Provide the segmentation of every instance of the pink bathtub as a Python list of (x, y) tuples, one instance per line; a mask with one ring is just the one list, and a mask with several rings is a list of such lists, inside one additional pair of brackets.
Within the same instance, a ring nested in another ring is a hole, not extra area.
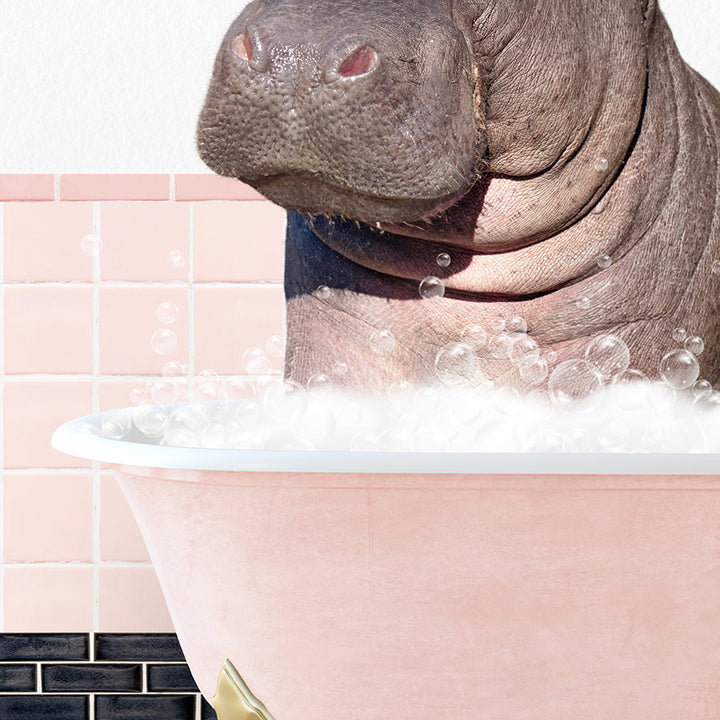
[(717, 455), (588, 455), (282, 452), (180, 449), (104, 439), (86, 431), (88, 418), (63, 425), (53, 437), (56, 449), (111, 464), (140, 523), (189, 665), (205, 697), (211, 701), (223, 663), (229, 659), (274, 720), (526, 720), (707, 719), (720, 717), (720, 460)]

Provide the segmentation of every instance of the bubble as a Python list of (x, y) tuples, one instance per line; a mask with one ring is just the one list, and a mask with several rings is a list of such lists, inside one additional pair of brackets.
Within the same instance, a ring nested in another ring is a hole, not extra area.
[(392, 332), (386, 329), (377, 329), (372, 334), (370, 338), (370, 347), (372, 351), (380, 355), (389, 355), (395, 347), (396, 343), (396, 339)]
[(179, 314), (179, 309), (174, 303), (166, 301), (159, 304), (156, 310), (156, 316), (158, 321), (166, 325), (170, 325), (177, 321)]
[(413, 450), (413, 435), (406, 429), (402, 427), (395, 427), (387, 429), (380, 433), (379, 438), (382, 450), (400, 452)]
[(169, 254), (169, 259), (172, 266), (177, 269), (181, 269), (185, 267), (186, 261), (184, 255), (178, 250), (172, 250)]
[(708, 398), (712, 395), (713, 391), (712, 385), (709, 381), (705, 380), (699, 380), (693, 384), (692, 389), (693, 396), (697, 399), (703, 400)]
[(552, 371), (548, 383), (548, 390), (553, 404), (559, 408), (568, 408), (588, 399), (600, 390), (602, 386), (602, 381), (600, 375), (592, 369), (585, 360), (573, 359), (561, 363)]
[(225, 445), (227, 440), (226, 429), (222, 424), (215, 422), (211, 422), (202, 429), (201, 437), (202, 446), (206, 448), (223, 448)]
[(164, 432), (168, 419), (168, 414), (166, 409), (160, 405), (144, 405), (136, 408), (133, 415), (133, 422), (138, 430), (145, 436), (153, 438), (160, 437)]
[(573, 428), (567, 435), (565, 439), (565, 444), (564, 448), (566, 452), (584, 453), (593, 452), (595, 449), (594, 434), (583, 428)]
[(81, 238), (80, 245), (80, 250), (82, 254), (88, 257), (95, 257), (99, 255), (102, 249), (102, 241), (97, 235), (91, 234), (87, 234)]
[(577, 308), (584, 310), (589, 308), (591, 304), (590, 299), (585, 296), (581, 296), (575, 300), (575, 304)]
[(329, 287), (325, 285), (320, 285), (312, 292), (313, 296), (319, 299), (324, 300), (328, 299), (331, 295), (331, 291)]
[(413, 386), (409, 381), (401, 380), (391, 384), (387, 391), (387, 393), (391, 401), (401, 403), (405, 403), (408, 397), (413, 390)]
[(232, 448), (240, 450), (262, 450), (265, 444), (262, 438), (255, 432), (245, 432), (241, 431), (234, 434), (232, 438)]
[(585, 351), (585, 359), (591, 368), (605, 378), (610, 378), (626, 370), (630, 363), (630, 352), (625, 342), (620, 338), (614, 335), (603, 335), (595, 338), (590, 342)]
[(307, 389), (311, 391), (327, 390), (332, 388), (332, 381), (330, 377), (323, 373), (315, 373), (307, 380)]
[(520, 376), (530, 384), (533, 385), (537, 385), (545, 380), (548, 375), (549, 370), (547, 361), (544, 359), (539, 359), (534, 362), (529, 364), (524, 364), (519, 368)]
[(603, 173), (607, 171), (609, 167), (609, 161), (605, 157), (600, 157), (595, 160), (594, 165), (594, 169), (598, 172), (603, 172)]
[(517, 366), (522, 366), (534, 364), (539, 360), (539, 347), (536, 341), (528, 335), (522, 335), (514, 340), (511, 348), (510, 357), (511, 362)]
[(228, 404), (235, 401), (250, 399), (255, 398), (257, 394), (255, 384), (251, 379), (246, 376), (239, 375), (224, 379), (220, 384), (217, 391), (217, 400), (223, 404)]
[(252, 375), (259, 375), (270, 374), (272, 367), (270, 359), (265, 351), (261, 348), (254, 346), (247, 349), (243, 354), (241, 361), (242, 368), (248, 373)]
[(618, 390), (614, 400), (620, 408), (626, 410), (638, 410), (647, 406), (648, 400), (649, 382), (647, 376), (639, 370), (629, 369), (614, 375), (612, 387)]
[(490, 332), (496, 334), (504, 332), (506, 328), (506, 321), (504, 317), (498, 315), (491, 318), (488, 324), (488, 328)]
[(493, 357), (499, 359), (506, 359), (510, 357), (512, 351), (514, 338), (510, 334), (503, 332), (491, 338), (488, 343), (488, 350)]
[(163, 365), (162, 372), (162, 377), (181, 377), (185, 376), (189, 373), (189, 369), (187, 365), (178, 361), (168, 361)]
[(434, 276), (428, 276), (422, 280), (419, 286), (419, 294), (423, 299), (442, 298), (445, 293), (445, 287), (443, 281)]
[(443, 252), (438, 254), (436, 259), (437, 265), (444, 268), (449, 266), (451, 263), (451, 256), (447, 253)]
[(132, 405), (141, 405), (147, 401), (147, 393), (144, 387), (134, 387), (130, 392), (130, 401)]
[(265, 410), (272, 417), (287, 418), (291, 419), (303, 415), (308, 407), (309, 399), (305, 387), (293, 380), (287, 380), (283, 382), (274, 384), (266, 390), (262, 398), (262, 405)]
[(200, 432), (211, 419), (211, 411), (207, 406), (200, 403), (190, 403), (174, 409), (169, 416), (169, 422), (177, 426), (183, 426), (186, 428)]
[(506, 321), (505, 331), (511, 333), (527, 333), (527, 322), (523, 317), (519, 316), (515, 316)]
[(555, 351), (547, 351), (543, 356), (547, 362), (549, 366), (553, 365), (557, 362), (558, 358), (558, 353)]
[(173, 331), (163, 328), (154, 332), (151, 339), (151, 345), (153, 350), (160, 355), (166, 355), (171, 353), (177, 348), (177, 337)]
[(475, 372), (476, 362), (476, 356), (472, 348), (467, 343), (449, 343), (442, 347), (437, 354), (435, 360), (435, 371), (439, 380), (447, 385), (459, 385), (468, 381)]
[(686, 340), (687, 336), (687, 331), (683, 328), (675, 328), (671, 334), (672, 338), (675, 342), (682, 343)]
[(349, 366), (345, 362), (339, 361), (333, 365), (332, 372), (336, 375), (341, 377), (347, 375), (349, 370)]
[(717, 260), (712, 263), (711, 270), (712, 274), (720, 275), (720, 260)]
[(684, 349), (679, 349), (667, 353), (662, 359), (659, 366), (660, 373), (663, 379), (668, 385), (674, 389), (684, 389), (689, 387), (695, 383), (699, 376), (699, 364), (697, 359), (694, 354)]
[(695, 356), (699, 356), (704, 351), (705, 345), (703, 340), (698, 336), (693, 336), (686, 339), (684, 343), (684, 348)]
[(718, 415), (720, 417), (720, 392), (715, 391), (710, 393), (707, 397), (697, 398), (694, 400), (692, 408), (694, 413), (699, 416), (704, 416), (712, 414), (716, 420)]
[(116, 440), (120, 440), (129, 434), (132, 424), (132, 420), (129, 413), (121, 411), (110, 411), (103, 414), (100, 429), (100, 435), (105, 438)]
[(611, 257), (606, 254), (602, 254), (597, 257), (596, 262), (598, 266), (602, 269), (607, 269), (612, 263)]
[(279, 335), (272, 335), (265, 341), (265, 350), (269, 357), (282, 358), (285, 352), (285, 342), (283, 337)]
[(367, 452), (378, 451), (382, 449), (380, 439), (378, 435), (367, 430), (362, 430), (355, 434), (351, 440), (350, 449), (353, 451)]
[(209, 401), (217, 399), (218, 391), (221, 383), (218, 374), (211, 370), (207, 369), (200, 372), (197, 376), (193, 395), (193, 399), (199, 401)]
[(176, 401), (178, 397), (178, 388), (174, 382), (166, 380), (161, 380), (150, 383), (150, 396), (153, 402), (157, 404), (163, 404), (172, 403)]
[(487, 333), (484, 328), (476, 324), (470, 324), (463, 328), (461, 332), (461, 337), (462, 341), (470, 346), (473, 350), (477, 351), (485, 345), (487, 341)]
[(200, 441), (197, 434), (189, 429), (181, 428), (174, 428), (167, 431), (164, 436), (164, 444), (171, 447), (200, 447)]
[(598, 433), (598, 442), (601, 448), (606, 451), (619, 451), (625, 448), (630, 438), (630, 432), (626, 424), (619, 420), (614, 420), (606, 423), (601, 427)]

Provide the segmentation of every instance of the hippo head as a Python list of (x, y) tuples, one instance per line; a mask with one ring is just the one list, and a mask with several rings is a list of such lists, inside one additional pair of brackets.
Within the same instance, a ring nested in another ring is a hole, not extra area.
[(199, 121), (198, 144), (201, 157), (214, 172), (241, 179), (278, 204), (307, 213), (343, 216), (368, 222), (409, 220), (435, 214), (460, 198), (475, 183), (484, 146), (483, 135), (476, 117), (474, 63), (468, 37), (453, 19), (450, 0), (415, 0), (409, 13), (408, 2), (381, 0), (254, 0), (230, 27), (217, 57), (211, 86)]

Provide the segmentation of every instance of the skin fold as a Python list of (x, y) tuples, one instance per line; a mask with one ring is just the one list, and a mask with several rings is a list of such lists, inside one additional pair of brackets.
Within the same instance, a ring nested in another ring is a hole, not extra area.
[[(400, 380), (420, 384), (434, 379), (436, 354), (445, 344), (462, 340), (463, 327), (482, 325), (492, 337), (506, 321), (519, 316), (550, 365), (581, 356), (592, 338), (613, 333), (628, 343), (632, 367), (657, 378), (660, 359), (679, 345), (671, 336), (677, 327), (703, 339), (706, 348), (698, 357), (701, 378), (720, 384), (720, 274), (711, 270), (720, 257), (720, 94), (682, 61), (656, 0), (371, 0), (254, 0), (231, 26), (221, 46), (198, 128), (199, 154), (213, 171), (241, 179), (288, 210), (285, 277), (287, 324), (286, 375), (300, 382), (345, 363), (349, 369), (337, 383), (381, 390)], [(532, 385), (511, 359), (485, 349), (480, 350), (473, 379), (522, 388)], [(442, 279), (445, 296), (422, 299), (418, 287), (428, 275)], [(396, 342), (389, 354), (372, 350), (378, 331), (390, 331)], [(443, 251), (451, 257), (447, 268), (435, 261)]]

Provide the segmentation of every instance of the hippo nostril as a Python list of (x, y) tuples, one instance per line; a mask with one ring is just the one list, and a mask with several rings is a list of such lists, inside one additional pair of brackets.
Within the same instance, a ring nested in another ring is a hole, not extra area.
[(235, 37), (230, 43), (230, 49), (233, 54), (240, 59), (249, 62), (253, 56), (252, 44), (247, 29), (245, 29), (242, 34)]
[(344, 77), (354, 77), (368, 73), (376, 67), (379, 59), (376, 51), (370, 45), (363, 45), (352, 52), (344, 61), (338, 70), (339, 74)]

